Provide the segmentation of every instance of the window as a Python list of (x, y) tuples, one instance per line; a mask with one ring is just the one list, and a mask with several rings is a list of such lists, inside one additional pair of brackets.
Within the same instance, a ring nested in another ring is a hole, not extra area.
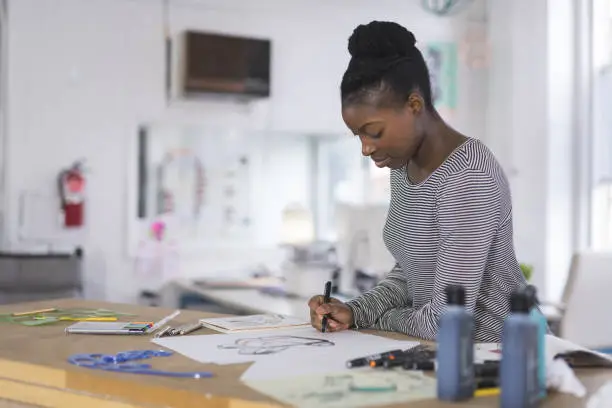
[(593, 20), (592, 32), (593, 54), (593, 140), (592, 149), (593, 165), (592, 169), (594, 189), (592, 199), (592, 227), (591, 246), (597, 250), (612, 250), (612, 117), (609, 113), (612, 105), (612, 0), (593, 0)]
[(368, 160), (369, 166), (368, 171), (368, 175), (365, 188), (366, 192), (366, 196), (365, 197), (366, 203), (373, 204), (388, 204), (390, 199), (390, 168), (385, 168), (381, 169), (376, 166), (372, 160)]

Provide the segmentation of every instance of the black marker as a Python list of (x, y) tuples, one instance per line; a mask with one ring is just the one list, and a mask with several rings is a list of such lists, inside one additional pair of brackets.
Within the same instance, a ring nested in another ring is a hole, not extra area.
[(499, 380), (496, 378), (484, 378), (486, 379), (482, 379), (477, 382), (476, 387), (477, 389), (498, 388), (499, 386)]
[(474, 366), (475, 376), (478, 377), (488, 377), (486, 378), (492, 377), (494, 378), (499, 376), (499, 372), (500, 366), (499, 362), (492, 362), (494, 363), (475, 364)]
[(379, 358), (370, 361), (369, 364), (372, 368), (377, 367), (386, 366), (388, 361), (395, 361), (399, 359), (403, 362), (404, 354), (407, 352), (404, 350), (394, 350), (389, 352), (385, 353)]
[[(327, 303), (326, 304), (330, 302), (331, 290), (331, 281), (327, 281), (325, 285), (324, 292), (324, 298), (323, 303)], [(324, 334), (326, 332), (328, 316), (324, 315), (322, 319), (322, 323), (321, 330)]]
[(376, 354), (364, 357), (351, 360), (346, 363), (347, 367), (350, 368), (359, 367), (367, 365), (376, 366), (371, 363), (390, 357), (388, 356), (398, 355), (404, 352), (398, 349), (399, 350), (394, 350), (386, 352)]
[(416, 361), (410, 361), (404, 361), (403, 368), (406, 370), (432, 371), (436, 370), (436, 364), (434, 360)]

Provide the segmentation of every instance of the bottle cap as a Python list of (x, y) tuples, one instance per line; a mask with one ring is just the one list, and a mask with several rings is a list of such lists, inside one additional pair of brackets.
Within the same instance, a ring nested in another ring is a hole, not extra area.
[(446, 292), (447, 304), (458, 305), (465, 305), (465, 290), (462, 286), (458, 285), (450, 285), (446, 287)]
[(524, 290), (530, 301), (530, 307), (534, 306), (538, 303), (537, 298), (537, 289), (532, 285), (527, 285), (525, 289)]
[(517, 291), (512, 294), (510, 298), (510, 308), (512, 313), (529, 313), (531, 303), (531, 299), (525, 291)]

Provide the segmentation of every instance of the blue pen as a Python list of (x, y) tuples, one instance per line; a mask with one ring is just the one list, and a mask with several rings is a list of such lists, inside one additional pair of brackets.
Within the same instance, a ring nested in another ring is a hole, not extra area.
[[(325, 285), (324, 292), (324, 298), (323, 303), (328, 303), (330, 302), (331, 290), (331, 281), (327, 281)], [(326, 332), (327, 326), (328, 316), (326, 315), (322, 317), (322, 323), (321, 330), (324, 334)]]

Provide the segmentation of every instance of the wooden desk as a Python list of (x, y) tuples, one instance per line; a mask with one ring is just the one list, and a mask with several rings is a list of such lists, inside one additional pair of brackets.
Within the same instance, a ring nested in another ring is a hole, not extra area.
[[(203, 365), (177, 354), (171, 357), (157, 359), (154, 364), (161, 369), (182, 371), (211, 370), (217, 375), (213, 378), (191, 380), (98, 371), (76, 367), (67, 363), (67, 357), (77, 353), (115, 353), (128, 350), (156, 348), (149, 341), (151, 336), (66, 335), (63, 330), (70, 322), (45, 326), (29, 327), (4, 323), (0, 344), (0, 399), (47, 407), (126, 408), (137, 407), (205, 407), (245, 408), (276, 407), (280, 405), (271, 399), (245, 386), (239, 381), (239, 377), (249, 364), (241, 364), (225, 366)], [(172, 312), (167, 309), (74, 300), (64, 300), (52, 302), (40, 302), (0, 307), (0, 313), (32, 310), (50, 307), (73, 308), (104, 308), (138, 314), (138, 320), (156, 320)], [(578, 373), (591, 393), (612, 377), (611, 371), (589, 370)], [(542, 406), (559, 408), (584, 406), (584, 401), (565, 395), (551, 395)], [(496, 397), (474, 399), (464, 404), (456, 404), (455, 407), (497, 407), (499, 402)], [(172, 324), (192, 322), (206, 315), (196, 311), (184, 311)], [(438, 408), (449, 406), (434, 400), (430, 400), (408, 405), (417, 408), (421, 407)], [(389, 333), (389, 337), (400, 338), (404, 336)], [(197, 334), (214, 333), (205, 329)]]

